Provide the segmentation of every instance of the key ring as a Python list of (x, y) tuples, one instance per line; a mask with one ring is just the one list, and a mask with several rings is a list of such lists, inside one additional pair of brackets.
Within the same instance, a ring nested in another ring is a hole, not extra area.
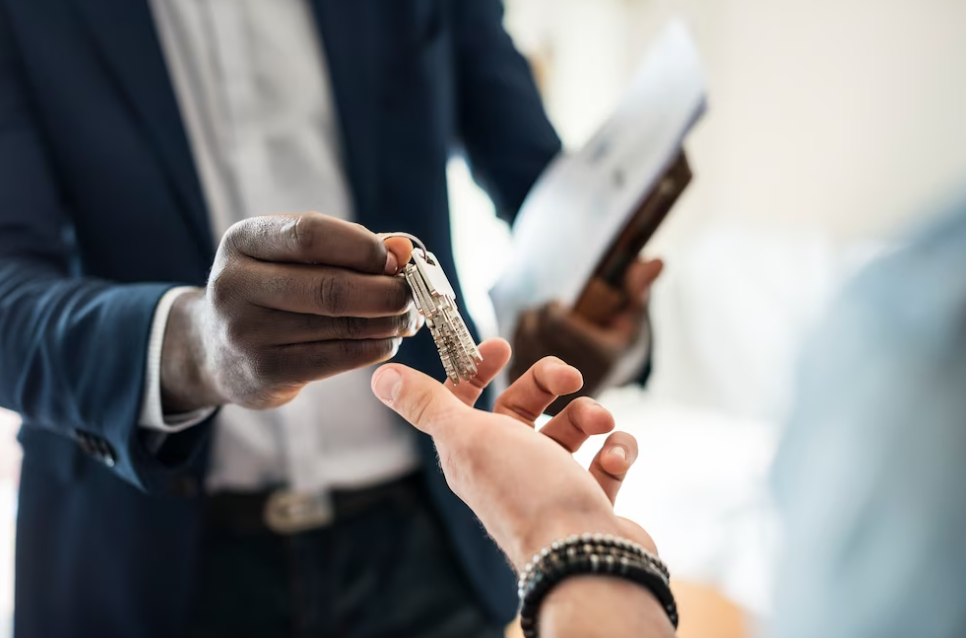
[(398, 237), (408, 239), (422, 250), (422, 256), (413, 251), (411, 261), (402, 268), (402, 275), (409, 286), (416, 309), (424, 319), (433, 339), (448, 379), (455, 385), (476, 376), (483, 358), (456, 305), (456, 294), (441, 267), (420, 239), (409, 233), (396, 232), (379, 235), (383, 239)]
[(429, 252), (422, 241), (412, 234), (401, 232), (394, 232), (392, 233), (386, 233), (381, 235), (383, 239), (386, 239), (396, 237), (409, 239), (422, 250), (424, 259), (428, 263), (433, 264), (433, 263), (429, 256)]

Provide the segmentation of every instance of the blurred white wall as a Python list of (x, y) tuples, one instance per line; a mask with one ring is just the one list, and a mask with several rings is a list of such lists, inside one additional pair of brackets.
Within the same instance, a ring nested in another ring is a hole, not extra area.
[(749, 220), (757, 224), (797, 224), (820, 227), (840, 237), (882, 232), (958, 189), (966, 193), (966, 48), (966, 2), (953, 0), (509, 0), (508, 24), (522, 46), (551, 61), (546, 78), (547, 105), (556, 124), (570, 145), (582, 142), (611, 108), (652, 36), (671, 15), (688, 19), (707, 63), (711, 88), (709, 115), (689, 145), (699, 175), (685, 213), (674, 216), (665, 235), (710, 216)]

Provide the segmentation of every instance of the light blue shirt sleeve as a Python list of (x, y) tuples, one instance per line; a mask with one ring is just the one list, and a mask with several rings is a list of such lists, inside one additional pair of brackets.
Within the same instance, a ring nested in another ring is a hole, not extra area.
[(768, 638), (960, 638), (966, 635), (966, 210), (965, 206), (897, 252), (873, 265), (852, 283), (809, 348), (803, 364), (798, 402), (774, 466), (775, 495), (784, 520), (786, 545), (777, 583), (774, 617), (766, 632)]

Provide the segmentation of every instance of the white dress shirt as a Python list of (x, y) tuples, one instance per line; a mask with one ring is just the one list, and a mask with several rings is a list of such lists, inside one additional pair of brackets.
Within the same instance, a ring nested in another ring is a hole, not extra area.
[[(339, 147), (339, 129), (324, 54), (307, 0), (151, 0), (151, 6), (210, 214), (216, 241), (230, 225), (249, 217), (270, 213), (314, 210), (351, 221), (353, 206)], [(213, 457), (207, 481), (208, 490), (251, 491), (282, 483), (299, 492), (318, 493), (332, 489), (362, 487), (400, 477), (418, 466), (414, 437), (370, 392), (371, 369), (362, 369), (308, 385), (292, 403), (269, 411), (253, 411), (229, 404), (216, 417)], [(174, 417), (162, 414), (160, 391), (160, 353), (170, 304), (186, 289), (175, 289), (166, 294), (157, 308), (151, 334), (141, 426), (171, 433), (193, 426), (211, 414), (211, 409)]]

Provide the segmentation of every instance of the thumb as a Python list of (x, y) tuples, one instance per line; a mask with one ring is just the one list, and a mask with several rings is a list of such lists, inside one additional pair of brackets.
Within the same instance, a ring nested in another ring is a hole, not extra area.
[(388, 237), (384, 242), (388, 252), (387, 257), (386, 274), (394, 275), (401, 271), (406, 265), (410, 261), (413, 250), (413, 244), (409, 239), (401, 237)]
[(453, 424), (463, 410), (472, 410), (455, 396), (442, 384), (424, 374), (400, 364), (387, 364), (377, 369), (373, 375), (371, 386), (376, 397), (418, 429), (434, 437), (442, 433)]

